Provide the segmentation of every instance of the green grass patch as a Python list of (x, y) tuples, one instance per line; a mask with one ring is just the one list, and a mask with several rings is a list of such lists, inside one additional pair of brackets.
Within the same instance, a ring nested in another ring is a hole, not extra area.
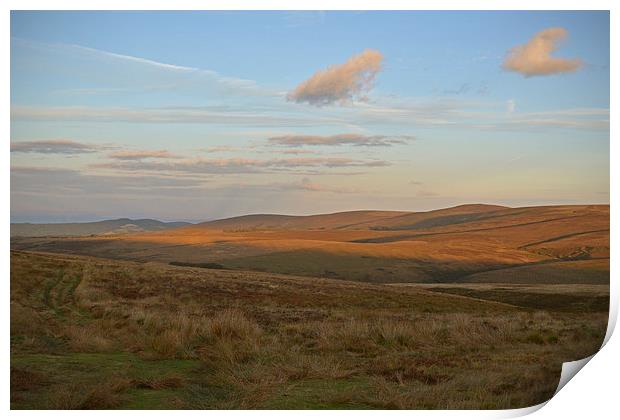
[(372, 389), (368, 379), (363, 377), (355, 377), (346, 379), (313, 379), (298, 381), (282, 386), (275, 397), (266, 402), (265, 408), (270, 409), (370, 409), (374, 407), (361, 401), (356, 401), (356, 396), (363, 394), (367, 394)]
[[(85, 392), (111, 380), (122, 380), (128, 383), (127, 388), (120, 391), (118, 408), (152, 409), (163, 408), (181, 408), (181, 400), (186, 384), (196, 379), (199, 362), (190, 360), (144, 360), (132, 353), (71, 353), (60, 355), (38, 354), (12, 355), (11, 360), (12, 368), (33, 372), (47, 378), (47, 382), (35, 393), (22, 392), (13, 404), (11, 408), (48, 408), (52, 399), (56, 398), (54, 392), (60, 388), (66, 388), (70, 385), (79, 385)], [(166, 386), (165, 379), (171, 377), (188, 378), (179, 385)], [(144, 385), (160, 379), (164, 383), (161, 389), (155, 389)]]

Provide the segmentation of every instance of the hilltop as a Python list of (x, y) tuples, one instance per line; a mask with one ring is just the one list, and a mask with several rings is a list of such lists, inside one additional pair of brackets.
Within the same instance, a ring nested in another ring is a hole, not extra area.
[(178, 228), (184, 226), (190, 225), (190, 223), (184, 222), (163, 222), (152, 219), (138, 219), (120, 218), (118, 219), (79, 223), (11, 223), (11, 237), (18, 237), (75, 236), (102, 235), (115, 235), (139, 232), (156, 231)]

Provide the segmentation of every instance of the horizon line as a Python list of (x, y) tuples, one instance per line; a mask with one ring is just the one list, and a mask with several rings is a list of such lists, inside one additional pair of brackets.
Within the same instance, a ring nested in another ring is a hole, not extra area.
[(103, 217), (99, 219), (86, 221), (40, 222), (36, 222), (22, 221), (18, 222), (10, 221), (10, 225), (19, 224), (83, 224), (126, 219), (131, 221), (152, 220), (164, 223), (179, 223), (183, 222), (193, 224), (197, 224), (244, 217), (255, 216), (307, 217), (333, 215), (337, 214), (361, 212), (390, 212), (413, 213), (425, 213), (442, 210), (452, 209), (460, 207), (473, 206), (478, 206), (499, 207), (507, 209), (512, 209), (542, 207), (600, 206), (610, 206), (609, 202), (605, 203), (584, 203), (562, 204), (550, 204), (515, 206), (509, 206), (500, 204), (482, 203), (466, 203), (443, 207), (439, 207), (428, 210), (415, 211), (411, 210), (360, 209), (304, 214), (266, 213), (247, 213), (208, 219), (194, 219), (180, 218), (174, 219), (150, 217)]

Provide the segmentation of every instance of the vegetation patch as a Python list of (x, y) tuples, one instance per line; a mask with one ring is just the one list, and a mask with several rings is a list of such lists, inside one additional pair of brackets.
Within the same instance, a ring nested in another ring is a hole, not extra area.
[(187, 262), (175, 261), (171, 261), (169, 264), (171, 265), (185, 267), (196, 267), (210, 269), (226, 269), (226, 267), (221, 264), (211, 262), (197, 263)]
[(509, 292), (491, 286), (492, 294), (470, 296), (458, 289), (374, 284), (232, 270), (208, 270), (164, 264), (115, 261), (83, 257), (18, 252), (11, 255), (11, 408), (18, 409), (201, 409), (308, 408), (312, 409), (369, 408), (397, 409), (410, 408), (519, 408), (539, 403), (554, 395), (563, 361), (583, 358), (597, 351), (605, 334), (607, 313), (560, 300), (549, 292), (544, 311), (502, 303)]

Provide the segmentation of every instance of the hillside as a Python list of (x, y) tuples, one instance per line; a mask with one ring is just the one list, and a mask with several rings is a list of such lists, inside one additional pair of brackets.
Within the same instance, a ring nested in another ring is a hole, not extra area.
[(229, 231), (258, 230), (299, 230), (308, 229), (312, 230), (316, 229), (320, 230), (329, 229), (343, 229), (352, 228), (359, 224), (375, 222), (403, 215), (410, 214), (408, 212), (388, 211), (352, 211), (335, 213), (306, 216), (297, 216), (268, 214), (262, 215), (249, 215), (230, 218), (207, 222), (196, 225), (199, 228)]
[[(478, 204), (463, 205), (450, 208), (423, 212), (383, 211), (363, 210), (304, 216), (298, 216), (267, 214), (248, 215), (201, 223), (196, 225), (198, 229), (203, 228), (214, 230), (232, 231), (255, 230), (355, 230), (378, 229), (408, 229), (417, 223), (429, 220), (437, 220), (436, 224), (440, 225), (452, 222), (476, 220), (475, 215), (480, 215), (508, 208), (501, 206)], [(441, 218), (445, 218), (442, 224)], [(432, 222), (427, 226), (433, 226)]]
[[(484, 272), (485, 279), (498, 275), (492, 282), (502, 282), (504, 272), (511, 283), (538, 281), (537, 271), (543, 270), (547, 282), (560, 282), (569, 266), (572, 283), (607, 283), (609, 268), (609, 206), (552, 206), (513, 208), (479, 205), (468, 205), (427, 212), (412, 213), (364, 211), (311, 216), (253, 215), (193, 225), (171, 230), (92, 238), (38, 239), (14, 238), (11, 245), (14, 249), (71, 253), (103, 257), (202, 265), (216, 264), (230, 269), (249, 270), (379, 283), (462, 282)], [(552, 264), (564, 261), (575, 261), (572, 265)], [(586, 264), (588, 260), (599, 261), (595, 264)]]
[(163, 222), (151, 219), (140, 219), (134, 220), (126, 218), (106, 220), (96, 222), (74, 223), (49, 223), (45, 224), (25, 223), (11, 223), (11, 237), (34, 237), (57, 236), (76, 236), (99, 235), (115, 235), (139, 232), (156, 231), (178, 228), (184, 226), (190, 225), (190, 223), (182, 222)]

